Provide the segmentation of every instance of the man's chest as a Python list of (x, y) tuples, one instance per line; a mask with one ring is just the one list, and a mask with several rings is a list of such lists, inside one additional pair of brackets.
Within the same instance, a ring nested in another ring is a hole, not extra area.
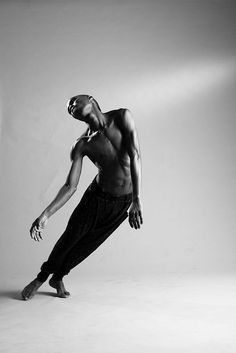
[(93, 137), (88, 139), (86, 145), (86, 150), (88, 157), (94, 161), (99, 162), (108, 162), (113, 160), (120, 156), (123, 152), (122, 133), (116, 128), (110, 128), (105, 131), (96, 133)]

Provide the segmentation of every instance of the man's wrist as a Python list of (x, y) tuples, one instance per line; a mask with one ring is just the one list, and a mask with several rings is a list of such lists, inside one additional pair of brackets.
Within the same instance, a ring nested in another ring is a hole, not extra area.
[(138, 195), (133, 195), (132, 200), (135, 201), (140, 201), (140, 196)]
[(44, 210), (41, 215), (40, 217), (42, 217), (44, 219), (48, 219), (50, 217), (50, 213), (46, 210)]

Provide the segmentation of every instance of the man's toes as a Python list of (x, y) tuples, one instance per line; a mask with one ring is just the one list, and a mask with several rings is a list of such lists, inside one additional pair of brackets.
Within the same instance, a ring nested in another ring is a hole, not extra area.
[(58, 291), (57, 293), (59, 297), (64, 298), (66, 298), (70, 296), (70, 293), (66, 291)]
[(23, 291), (21, 294), (23, 299), (26, 300), (28, 300), (30, 297), (28, 292), (27, 291)]
[(22, 291), (21, 294), (23, 298), (27, 296), (25, 291)]
[(32, 297), (30, 297), (25, 296), (21, 298), (24, 300), (25, 300), (25, 301), (30, 299)]

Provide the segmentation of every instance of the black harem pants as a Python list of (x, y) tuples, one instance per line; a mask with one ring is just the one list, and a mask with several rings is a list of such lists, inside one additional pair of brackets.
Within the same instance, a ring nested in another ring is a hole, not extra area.
[(46, 262), (42, 263), (41, 270), (36, 277), (40, 282), (45, 282), (51, 273), (55, 279), (59, 280), (69, 273), (71, 269), (75, 267), (86, 258), (100, 246), (115, 230), (128, 216), (128, 210), (132, 201), (132, 193), (119, 196), (115, 196), (102, 190), (97, 183), (95, 178), (83, 195), (79, 203), (74, 210), (70, 217), (66, 228), (64, 232), (56, 243)]

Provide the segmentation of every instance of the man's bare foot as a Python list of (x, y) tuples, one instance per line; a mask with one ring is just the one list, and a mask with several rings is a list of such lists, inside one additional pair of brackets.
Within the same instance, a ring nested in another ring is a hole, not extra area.
[(52, 277), (49, 281), (49, 285), (57, 290), (57, 293), (60, 298), (66, 298), (70, 296), (70, 293), (65, 289), (63, 281), (61, 280), (58, 281), (53, 279)]
[(41, 282), (36, 279), (35, 279), (27, 285), (23, 290), (21, 293), (22, 297), (22, 299), (26, 300), (30, 299), (34, 296), (38, 289), (43, 283), (44, 282)]

